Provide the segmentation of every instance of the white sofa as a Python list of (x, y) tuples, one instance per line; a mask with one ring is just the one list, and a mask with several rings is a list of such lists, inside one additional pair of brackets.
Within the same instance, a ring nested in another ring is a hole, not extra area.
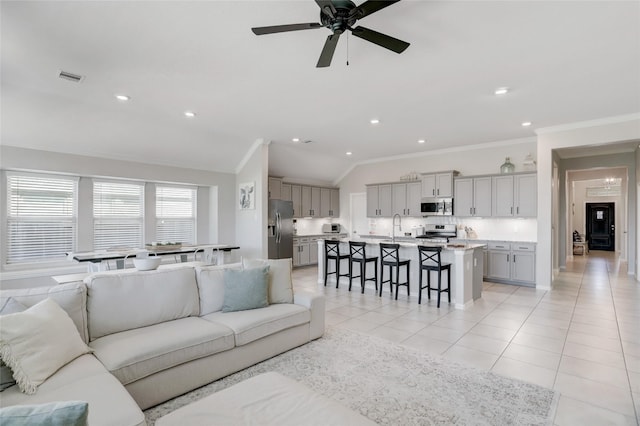
[[(28, 307), (48, 297), (54, 299), (70, 316), (85, 342), (93, 349), (94, 353), (81, 356), (59, 370), (42, 384), (34, 395), (26, 395), (13, 386), (0, 393), (0, 407), (22, 404), (36, 404), (61, 400), (83, 400), (89, 402), (89, 425), (144, 425), (143, 410), (322, 336), (324, 332), (324, 299), (323, 295), (301, 292), (293, 293), (293, 303), (274, 303), (262, 308), (233, 312), (221, 312), (224, 296), (224, 270), (228, 268), (240, 269), (240, 264), (207, 267), (172, 265), (153, 271), (121, 270), (92, 274), (82, 282), (65, 284), (53, 287), (0, 291), (0, 307), (10, 296)], [(277, 282), (291, 278), (291, 262), (271, 261), (270, 290)]]

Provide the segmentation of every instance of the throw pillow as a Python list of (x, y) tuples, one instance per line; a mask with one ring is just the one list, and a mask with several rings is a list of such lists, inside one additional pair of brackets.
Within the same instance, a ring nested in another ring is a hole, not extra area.
[(222, 312), (229, 312), (246, 310), (260, 308), (268, 306), (268, 276), (269, 266), (257, 268), (240, 270), (226, 269), (224, 275), (224, 300), (222, 308)]
[(0, 424), (8, 426), (38, 426), (42, 425), (61, 426), (86, 426), (88, 414), (88, 403), (83, 401), (61, 401), (37, 405), (19, 405), (7, 407), (0, 409)]
[[(10, 368), (0, 359), (0, 392), (16, 384), (13, 374)], [(4, 304), (0, 309), (0, 316), (3, 315), (21, 312), (28, 308), (15, 299), (11, 297), (9, 297)]]
[(290, 258), (286, 259), (274, 259), (260, 260), (262, 259), (251, 260), (242, 258), (243, 268), (249, 268), (269, 265), (269, 304), (289, 303), (293, 303), (292, 265), (292, 261)]
[(90, 348), (85, 344), (73, 322), (66, 312), (52, 299), (48, 298), (22, 312), (0, 316), (0, 357), (11, 369), (21, 391), (27, 394), (36, 393), (37, 387), (60, 368), (81, 355), (91, 352)]

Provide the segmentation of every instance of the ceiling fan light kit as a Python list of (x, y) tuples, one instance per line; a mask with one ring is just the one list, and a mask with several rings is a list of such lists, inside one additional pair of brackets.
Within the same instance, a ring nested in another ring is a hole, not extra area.
[(326, 27), (333, 32), (326, 40), (316, 67), (326, 67), (330, 66), (335, 50), (341, 34), (348, 30), (355, 36), (397, 53), (402, 53), (410, 44), (398, 39), (362, 26), (354, 27), (357, 21), (395, 3), (400, 0), (368, 0), (357, 7), (352, 0), (315, 0), (320, 8), (320, 23), (311, 23), (291, 24), (251, 28), (254, 34), (261, 35)]

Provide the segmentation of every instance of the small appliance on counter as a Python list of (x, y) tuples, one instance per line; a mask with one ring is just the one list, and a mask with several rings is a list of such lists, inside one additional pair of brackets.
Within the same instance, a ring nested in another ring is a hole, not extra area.
[(341, 225), (339, 224), (328, 223), (322, 225), (322, 232), (325, 233), (336, 233), (336, 234), (341, 232)]
[(424, 234), (425, 232), (425, 227), (423, 226), (415, 226), (411, 228), (411, 231), (410, 236), (414, 238), (416, 238)]

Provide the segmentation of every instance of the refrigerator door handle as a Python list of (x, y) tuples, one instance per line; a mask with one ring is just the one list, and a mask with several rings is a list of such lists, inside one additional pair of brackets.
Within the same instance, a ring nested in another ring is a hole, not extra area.
[(276, 212), (276, 243), (280, 243), (281, 239), (281, 220), (280, 213), (278, 212)]

